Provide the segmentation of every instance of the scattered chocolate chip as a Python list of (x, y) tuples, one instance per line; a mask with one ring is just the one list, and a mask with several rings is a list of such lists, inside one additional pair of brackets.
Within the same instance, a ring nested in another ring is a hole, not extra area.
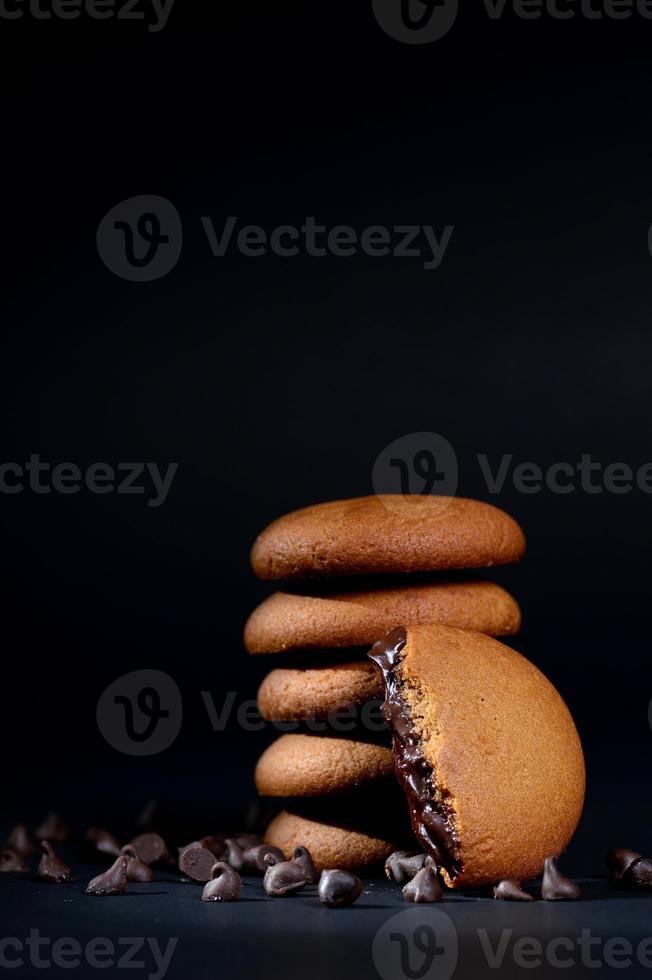
[(163, 839), (158, 833), (152, 832), (149, 832), (139, 835), (129, 842), (129, 845), (134, 848), (140, 859), (142, 861), (149, 865), (159, 862), (169, 863), (170, 857), (167, 847)]
[(533, 901), (534, 897), (522, 889), (519, 881), (512, 879), (503, 879), (493, 888), (493, 895), (495, 899), (510, 901)]
[(550, 901), (578, 900), (581, 896), (581, 891), (578, 885), (562, 874), (558, 868), (558, 859), (554, 854), (545, 859), (541, 893), (544, 900)]
[(86, 830), (82, 843), (82, 852), (85, 854), (91, 854), (97, 858), (97, 854), (113, 856), (119, 856), (121, 848), (118, 841), (113, 834), (102, 828), (92, 826)]
[(322, 903), (332, 908), (342, 907), (354, 903), (361, 894), (363, 885), (361, 880), (350, 872), (337, 869), (323, 870), (319, 882), (318, 894)]
[(272, 897), (280, 897), (295, 893), (305, 887), (308, 883), (305, 870), (300, 863), (281, 861), (272, 853), (267, 853), (265, 859), (267, 866), (263, 881), (263, 885), (267, 894)]
[(622, 877), (622, 882), (627, 888), (648, 889), (652, 888), (652, 859), (643, 857), (639, 857), (631, 863), (626, 869)]
[(633, 862), (642, 857), (640, 853), (629, 849), (621, 848), (612, 848), (606, 856), (606, 866), (611, 876), (616, 880), (621, 880), (625, 872)]
[(216, 858), (220, 858), (225, 853), (225, 836), (220, 833), (201, 837), (198, 844), (211, 852)]
[(211, 880), (205, 885), (202, 895), (202, 901), (209, 902), (230, 902), (239, 900), (241, 889), (241, 880), (239, 874), (230, 865), (223, 862), (216, 862), (213, 866), (211, 872)]
[(234, 837), (225, 839), (225, 850), (222, 856), (222, 860), (227, 863), (235, 870), (239, 872), (243, 870), (243, 850)]
[(60, 815), (51, 812), (39, 826), (35, 832), (37, 839), (42, 840), (47, 840), (53, 843), (68, 843), (72, 838), (72, 834), (69, 826)]
[(279, 848), (268, 844), (259, 844), (244, 851), (242, 858), (244, 871), (253, 872), (265, 873), (267, 869), (268, 865), (265, 859), (267, 855), (272, 855), (276, 858), (278, 862), (285, 862), (285, 856)]
[(198, 844), (196, 845), (191, 845), (183, 849), (179, 856), (178, 867), (183, 874), (195, 881), (204, 883), (210, 881), (212, 869), (215, 864), (215, 856), (207, 849)]
[(432, 903), (440, 901), (443, 896), (443, 892), (439, 883), (435, 869), (432, 867), (422, 867), (415, 875), (412, 880), (405, 885), (402, 890), (405, 901), (417, 903)]
[(300, 845), (295, 848), (291, 862), (300, 867), (306, 877), (307, 883), (316, 883), (319, 879), (319, 875), (316, 870), (312, 857), (308, 849), (304, 846)]
[(131, 845), (126, 845), (122, 848), (120, 853), (128, 858), (128, 862), (126, 870), (127, 881), (146, 883), (151, 882), (154, 877), (152, 870), (148, 864), (141, 860), (135, 848)]
[(28, 871), (28, 867), (21, 855), (8, 848), (0, 851), (0, 873), (23, 873)]
[(412, 880), (417, 873), (426, 865), (426, 857), (425, 853), (412, 853), (407, 851), (399, 850), (391, 854), (387, 859), (385, 863), (385, 873), (388, 878), (400, 884)]
[(242, 833), (232, 837), (243, 851), (257, 846), (263, 843), (262, 837), (252, 833)]
[(46, 882), (55, 883), (62, 883), (69, 882), (73, 880), (71, 868), (64, 862), (57, 857), (49, 841), (45, 840), (41, 842), (41, 847), (44, 852), (39, 864), (37, 872), (39, 879)]
[(28, 857), (35, 853), (36, 848), (30, 839), (26, 826), (23, 824), (17, 824), (12, 828), (5, 846), (24, 858)]
[(119, 895), (125, 892), (127, 881), (126, 871), (130, 859), (122, 853), (116, 860), (112, 866), (105, 872), (97, 876), (90, 881), (86, 889), (86, 894), (90, 895), (105, 896)]
[(170, 816), (166, 807), (160, 800), (152, 799), (146, 804), (138, 814), (136, 818), (136, 826), (143, 831), (154, 831), (158, 832), (168, 829), (170, 824)]

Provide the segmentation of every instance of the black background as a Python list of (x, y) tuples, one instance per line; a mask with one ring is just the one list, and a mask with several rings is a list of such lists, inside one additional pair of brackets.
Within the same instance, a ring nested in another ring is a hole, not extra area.
[[(572, 854), (585, 873), (595, 871), (608, 844), (651, 847), (649, 611), (650, 496), (643, 493), (522, 494), (508, 480), (499, 496), (490, 495), (475, 457), (486, 452), (495, 470), (504, 454), (545, 467), (589, 453), (602, 464), (649, 462), (652, 260), (646, 242), (652, 214), (650, 129), (652, 21), (522, 20), (510, 14), (491, 22), (481, 6), (461, 12), (450, 34), (431, 45), (402, 45), (380, 30), (368, 3), (211, 5), (177, 0), (166, 28), (156, 35), (137, 22), (0, 20), (3, 119), (2, 460), (24, 463), (32, 452), (51, 463), (179, 462), (166, 504), (151, 509), (141, 495), (0, 495), (3, 649), (2, 724), (5, 823), (55, 807), (79, 822), (126, 821), (149, 797), (162, 796), (176, 811), (210, 813), (216, 824), (253, 798), (252, 768), (269, 734), (212, 731), (199, 692), (252, 698), (268, 662), (246, 658), (240, 636), (247, 614), (270, 591), (250, 571), (247, 554), (257, 532), (280, 513), (315, 501), (372, 493), (371, 466), (386, 444), (408, 432), (439, 432), (454, 445), (460, 468), (459, 493), (499, 503), (522, 523), (529, 540), (523, 565), (495, 572), (521, 601), (526, 625), (515, 645), (546, 672), (568, 700), (585, 744), (589, 775), (589, 804)], [(456, 230), (441, 269), (426, 272), (416, 258), (211, 255), (199, 219), (207, 214), (219, 228), (229, 214), (269, 229), (313, 216), (326, 225), (453, 224)], [(169, 751), (142, 761), (117, 754), (101, 737), (94, 718), (98, 696), (121, 673), (146, 666), (168, 671), (181, 687), (185, 715), (181, 736)], [(170, 275), (151, 283), (124, 282), (103, 265), (94, 242), (99, 221), (118, 201), (140, 194), (160, 194), (177, 206), (185, 228), (182, 257)]]

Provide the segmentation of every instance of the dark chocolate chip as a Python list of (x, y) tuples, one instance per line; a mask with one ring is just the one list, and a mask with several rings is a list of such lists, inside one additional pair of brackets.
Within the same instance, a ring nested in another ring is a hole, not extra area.
[(346, 906), (355, 902), (362, 892), (362, 881), (356, 876), (350, 872), (337, 869), (323, 870), (319, 882), (318, 894), (321, 902), (329, 907), (334, 908)]
[(519, 881), (512, 879), (503, 879), (493, 888), (493, 895), (495, 899), (511, 901), (533, 901), (534, 897), (522, 889)]
[(221, 834), (214, 834), (212, 835), (203, 836), (199, 841), (200, 846), (201, 846), (208, 850), (217, 858), (221, 858), (225, 851), (225, 836)]
[(69, 882), (73, 880), (71, 868), (64, 862), (57, 857), (49, 841), (41, 841), (41, 847), (44, 852), (38, 867), (37, 873), (40, 880), (52, 883), (62, 883)]
[(293, 861), (279, 861), (274, 853), (267, 853), (265, 859), (267, 866), (263, 881), (265, 892), (272, 897), (280, 897), (295, 893), (305, 887), (308, 883), (305, 870), (300, 864)]
[(211, 879), (211, 875), (212, 869), (216, 862), (215, 857), (209, 850), (199, 845), (189, 845), (180, 852), (178, 864), (180, 871), (185, 875), (195, 881), (205, 883)]
[(272, 845), (264, 844), (259, 844), (244, 851), (242, 857), (244, 871), (265, 873), (268, 867), (268, 865), (265, 859), (267, 855), (273, 855), (279, 863), (285, 861), (285, 857), (282, 851), (278, 848)]
[(20, 854), (8, 848), (0, 851), (0, 873), (23, 873), (28, 871), (28, 866)]
[(121, 849), (121, 854), (125, 855), (128, 859), (126, 874), (127, 880), (136, 882), (147, 883), (152, 881), (154, 876), (150, 866), (141, 860), (135, 848), (131, 845), (126, 845)]
[(230, 902), (239, 900), (241, 889), (241, 880), (239, 874), (228, 864), (224, 862), (215, 862), (211, 870), (211, 879), (204, 887), (202, 895), (202, 901), (209, 902)]
[(235, 870), (239, 872), (243, 869), (243, 850), (235, 838), (227, 838), (225, 841), (225, 850), (222, 856), (223, 861), (229, 864)]
[(640, 853), (629, 849), (621, 848), (612, 848), (606, 856), (606, 866), (611, 876), (616, 880), (621, 880), (625, 872), (633, 862), (642, 857)]
[(233, 838), (243, 851), (257, 846), (263, 843), (262, 838), (256, 834), (250, 833), (241, 833), (233, 836)]
[(29, 836), (26, 826), (23, 824), (17, 824), (12, 829), (6, 843), (6, 847), (23, 857), (28, 857), (35, 853), (36, 849)]
[(133, 847), (141, 860), (147, 864), (151, 865), (157, 862), (170, 863), (170, 857), (164, 840), (158, 833), (152, 832), (140, 834), (128, 843)]
[(53, 843), (68, 843), (72, 838), (72, 834), (69, 826), (60, 815), (50, 812), (35, 832), (37, 839), (42, 840), (47, 840)]
[(578, 900), (581, 896), (581, 890), (577, 884), (562, 874), (558, 868), (558, 859), (554, 854), (545, 859), (541, 893), (544, 900), (550, 901)]
[(92, 826), (87, 829), (82, 840), (80, 850), (85, 855), (96, 858), (100, 855), (118, 856), (120, 853), (120, 845), (115, 836), (103, 828)]
[(392, 853), (387, 859), (385, 863), (385, 873), (388, 879), (400, 884), (412, 880), (417, 873), (425, 866), (426, 861), (426, 857), (425, 853), (416, 853), (400, 850)]
[(627, 888), (644, 889), (648, 889), (652, 888), (652, 859), (643, 857), (639, 857), (630, 864), (625, 871), (622, 877), (622, 882)]
[(121, 854), (107, 871), (97, 876), (90, 881), (86, 889), (86, 894), (90, 895), (105, 896), (119, 895), (125, 892), (127, 881), (126, 871), (129, 863), (129, 859), (125, 854)]
[(293, 854), (292, 863), (301, 867), (308, 883), (316, 883), (319, 879), (319, 875), (316, 870), (312, 857), (308, 849), (301, 845), (296, 847)]
[(440, 901), (443, 896), (443, 892), (439, 883), (435, 869), (431, 867), (424, 867), (416, 873), (412, 880), (405, 885), (402, 890), (405, 901), (417, 903), (432, 903)]

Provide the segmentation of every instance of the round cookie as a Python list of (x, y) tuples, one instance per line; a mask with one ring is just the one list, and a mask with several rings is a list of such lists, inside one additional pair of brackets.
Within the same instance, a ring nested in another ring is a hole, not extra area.
[(383, 863), (396, 846), (388, 840), (332, 823), (323, 822), (283, 810), (269, 825), (265, 834), (265, 842), (280, 848), (287, 858), (291, 858), (295, 847), (304, 846), (308, 848), (318, 871), (328, 868), (337, 868), (345, 870), (357, 870)]
[(414, 835), (436, 860), (453, 888), (486, 885), (505, 879), (525, 880), (541, 874), (546, 856), (563, 852), (575, 831), (583, 806), (585, 779), (583, 752), (572, 717), (557, 690), (533, 664), (511, 649), (484, 635), (438, 626), (397, 629), (375, 644), (370, 655), (383, 671), (386, 690), (385, 707), (393, 732), (397, 777), (407, 797)]
[(346, 738), (318, 735), (293, 733), (283, 735), (268, 747), (258, 761), (255, 772), (256, 787), (261, 795), (280, 797), (304, 797), (342, 793), (391, 775), (393, 771), (393, 758), (391, 749), (382, 745)]
[(462, 498), (423, 496), (378, 495), (320, 504), (292, 512), (269, 525), (256, 540), (250, 557), (254, 571), (262, 579), (295, 579), (327, 576), (414, 572), (485, 567), (520, 560), (525, 548), (524, 536), (516, 522), (504, 512), (486, 503)]
[(253, 611), (245, 627), (244, 640), (246, 649), (253, 654), (273, 653), (306, 649), (342, 648), (369, 645), (398, 624), (408, 626), (435, 623), (474, 630), (492, 635), (505, 636), (518, 632), (521, 622), (520, 608), (508, 592), (491, 582), (470, 580), (415, 584), (333, 594), (313, 595), (285, 592), (274, 593)]
[(325, 666), (272, 670), (263, 681), (258, 692), (258, 708), (263, 718), (272, 721), (323, 719), (339, 709), (363, 705), (371, 701), (382, 699), (384, 689), (380, 673), (370, 661), (364, 660)]

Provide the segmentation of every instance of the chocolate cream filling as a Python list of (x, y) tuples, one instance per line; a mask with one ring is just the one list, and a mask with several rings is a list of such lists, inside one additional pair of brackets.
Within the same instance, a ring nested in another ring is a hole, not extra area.
[(413, 830), (417, 838), (438, 865), (446, 870), (452, 879), (460, 873), (460, 849), (452, 812), (438, 788), (434, 769), (424, 756), (421, 740), (416, 732), (410, 707), (403, 693), (403, 683), (397, 675), (397, 668), (401, 661), (407, 640), (406, 631), (401, 628), (394, 630), (373, 646), (369, 655), (382, 671), (385, 688), (385, 700), (381, 710), (392, 731), (396, 775), (407, 799)]

